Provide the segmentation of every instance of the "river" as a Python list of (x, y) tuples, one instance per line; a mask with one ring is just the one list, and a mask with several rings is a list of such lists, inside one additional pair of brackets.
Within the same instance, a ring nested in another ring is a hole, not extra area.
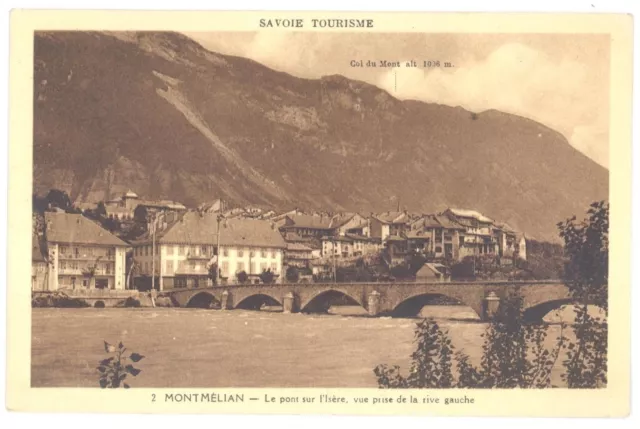
[[(286, 314), (278, 312), (233, 310), (229, 311), (171, 308), (140, 308), (72, 309), (34, 308), (32, 315), (32, 387), (98, 387), (97, 362), (106, 357), (102, 340), (112, 343), (122, 341), (128, 349), (146, 356), (137, 366), (143, 370), (130, 384), (135, 387), (377, 387), (372, 368), (381, 363), (400, 365), (406, 375), (414, 347), (413, 338), (416, 319), (362, 317), (355, 309), (341, 307), (329, 315)], [(456, 349), (464, 349), (474, 363), (479, 363), (483, 333), (488, 325), (479, 321), (472, 309), (462, 306), (427, 306), (421, 314), (436, 318), (442, 327), (448, 330)], [(559, 383), (561, 369), (559, 363), (551, 381)], [(571, 314), (570, 309), (563, 309), (563, 318)], [(558, 326), (551, 326), (551, 332), (558, 332)]]

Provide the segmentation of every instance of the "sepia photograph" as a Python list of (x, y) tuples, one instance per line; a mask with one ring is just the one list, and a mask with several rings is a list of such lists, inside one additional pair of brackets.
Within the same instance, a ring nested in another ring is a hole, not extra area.
[[(31, 284), (12, 285), (30, 291), (28, 389), (49, 388), (150, 390), (150, 402), (304, 405), (402, 402), (403, 389), (425, 389), (448, 406), (474, 404), (474, 392), (490, 389), (606, 391), (610, 384), (609, 279), (609, 218), (612, 183), (612, 36), (604, 32), (385, 31), (378, 16), (253, 14), (251, 29), (198, 31), (39, 28), (32, 33), (32, 142), (31, 189)], [(312, 389), (308, 395), (249, 394), (242, 389)], [(370, 389), (373, 397), (349, 397), (340, 388)], [(427, 406), (432, 399), (412, 394), (407, 401)]]

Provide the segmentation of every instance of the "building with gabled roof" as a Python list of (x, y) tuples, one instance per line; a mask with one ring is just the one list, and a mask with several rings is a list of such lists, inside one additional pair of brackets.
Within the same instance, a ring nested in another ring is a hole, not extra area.
[(134, 249), (133, 256), (140, 268), (136, 281), (140, 283), (151, 277), (155, 269), (156, 285), (161, 290), (175, 288), (203, 286), (212, 284), (209, 273), (211, 266), (217, 265), (219, 277), (223, 282), (234, 283), (238, 281), (237, 275), (244, 271), (252, 282), (256, 282), (263, 271), (270, 270), (275, 274), (277, 281), (281, 281), (286, 243), (272, 222), (258, 219), (238, 218), (225, 219), (213, 213), (193, 212), (186, 212), (176, 220), (168, 224), (156, 233), (154, 251), (153, 236), (148, 234), (133, 244)]
[(49, 262), (47, 270), (48, 290), (87, 288), (110, 289), (125, 289), (126, 251), (128, 244), (117, 237), (97, 223), (81, 215), (61, 212), (46, 212), (45, 217), (45, 239), (47, 251), (45, 257)]
[(370, 218), (370, 235), (373, 237), (379, 237), (382, 241), (386, 240), (389, 235), (402, 235), (407, 228), (411, 220), (407, 213), (408, 212), (383, 212), (385, 213), (373, 214)]
[(498, 255), (498, 241), (494, 233), (494, 221), (490, 218), (474, 210), (456, 209), (449, 208), (441, 214), (451, 221), (465, 228), (460, 248), (461, 257), (472, 255)]

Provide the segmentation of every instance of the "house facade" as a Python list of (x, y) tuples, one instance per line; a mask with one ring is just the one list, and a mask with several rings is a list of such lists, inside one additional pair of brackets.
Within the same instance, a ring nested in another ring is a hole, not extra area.
[(321, 239), (322, 253), (322, 257), (332, 257), (345, 258), (360, 257), (378, 251), (381, 247), (381, 241), (377, 238), (348, 233), (343, 235), (331, 236), (326, 236)]
[(407, 228), (410, 220), (406, 212), (387, 212), (370, 216), (369, 229), (370, 236), (380, 238), (383, 242), (390, 236), (402, 236)]
[(428, 214), (423, 216), (412, 222), (406, 232), (408, 250), (437, 258), (443, 258), (456, 260), (460, 258), (460, 247), (462, 242), (464, 227), (454, 223), (444, 216)]
[(460, 235), (463, 237), (460, 241), (459, 256), (461, 260), (464, 256), (482, 255), (497, 255), (499, 250), (498, 245), (498, 240), (494, 233), (494, 221), (491, 219), (476, 211), (450, 208), (443, 213), (449, 220), (458, 225), (464, 227), (464, 232)]
[(46, 273), (49, 290), (87, 288), (125, 290), (126, 250), (129, 245), (95, 222), (79, 214), (72, 214), (60, 212), (46, 212), (45, 217), (45, 232), (47, 252), (46, 258), (49, 262)]
[[(156, 280), (155, 285), (160, 290), (189, 287), (204, 287), (212, 284), (209, 267), (217, 265), (220, 283), (237, 283), (239, 273), (244, 272), (252, 283), (258, 282), (263, 271), (269, 270), (274, 274), (276, 282), (282, 282), (284, 254), (286, 247), (285, 241), (271, 222), (262, 220), (238, 218), (219, 220), (216, 214), (209, 213), (188, 212), (156, 233), (155, 258), (153, 247), (153, 236), (148, 236), (135, 243), (133, 256), (139, 268), (136, 280), (138, 284), (155, 274)], [(215, 277), (215, 267), (213, 271)]]

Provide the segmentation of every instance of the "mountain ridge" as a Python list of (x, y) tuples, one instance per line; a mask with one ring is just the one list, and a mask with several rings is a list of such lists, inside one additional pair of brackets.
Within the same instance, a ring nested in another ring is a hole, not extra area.
[(371, 84), (334, 74), (317, 79), (299, 78), (245, 58), (217, 54), (179, 33), (123, 33), (36, 33), (34, 77), (34, 192), (43, 193), (52, 187), (66, 190), (75, 201), (101, 201), (131, 188), (148, 198), (167, 198), (193, 206), (218, 197), (240, 205), (251, 204), (275, 209), (298, 208), (370, 212), (390, 210), (399, 205), (412, 211), (438, 212), (449, 206), (473, 208), (540, 239), (557, 239), (555, 224), (566, 217), (583, 213), (592, 201), (608, 197), (608, 171), (574, 149), (560, 133), (533, 120), (490, 109), (477, 114), (458, 107), (400, 99)]

